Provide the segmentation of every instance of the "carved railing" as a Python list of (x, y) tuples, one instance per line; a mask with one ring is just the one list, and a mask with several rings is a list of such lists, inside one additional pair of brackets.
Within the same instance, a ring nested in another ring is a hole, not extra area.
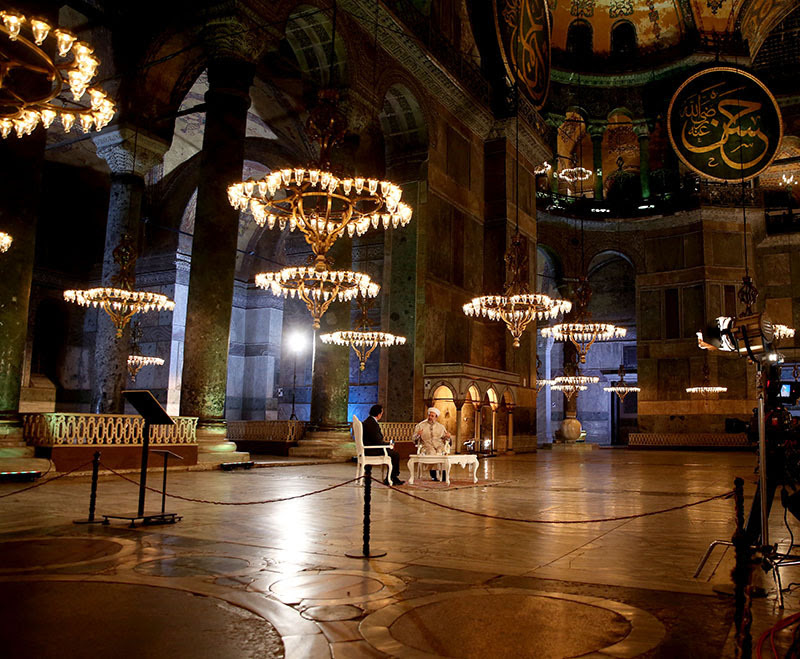
[(293, 420), (252, 420), (248, 421), (228, 421), (226, 437), (232, 441), (252, 440), (293, 442), (302, 438), (307, 424), (303, 421)]
[(385, 442), (397, 442), (412, 441), (412, 434), (417, 423), (411, 422), (381, 422), (379, 423)]
[[(23, 414), (23, 432), (27, 444), (37, 446), (128, 445), (141, 445), (144, 421), (141, 417), (132, 415), (64, 413)], [(198, 419), (194, 417), (173, 417), (174, 426), (155, 425), (150, 428), (150, 443), (158, 445), (163, 444), (196, 444), (196, 427)]]

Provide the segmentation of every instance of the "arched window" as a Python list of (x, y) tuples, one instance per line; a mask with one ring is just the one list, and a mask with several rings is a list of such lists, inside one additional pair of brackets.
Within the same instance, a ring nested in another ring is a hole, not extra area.
[(591, 25), (585, 20), (577, 19), (570, 24), (568, 29), (566, 49), (568, 54), (575, 59), (591, 56), (593, 51), (593, 33)]
[(611, 47), (612, 55), (620, 58), (630, 56), (636, 54), (636, 31), (634, 25), (627, 21), (620, 21), (612, 28), (611, 39)]

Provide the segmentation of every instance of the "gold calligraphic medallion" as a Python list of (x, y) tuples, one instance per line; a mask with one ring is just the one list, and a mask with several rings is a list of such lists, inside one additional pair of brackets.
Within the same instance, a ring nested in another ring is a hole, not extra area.
[(764, 84), (754, 76), (738, 69), (727, 67), (714, 67), (696, 74), (684, 82), (675, 93), (670, 103), (667, 122), (670, 140), (675, 151), (684, 164), (703, 177), (720, 182), (743, 181), (757, 176), (772, 163), (779, 149), (783, 131), (780, 109), (774, 97)]
[(537, 110), (542, 108), (547, 98), (550, 80), (550, 30), (549, 17), (545, 0), (493, 0), (495, 26), (505, 67), (510, 77), (520, 83), (520, 88), (527, 96)]

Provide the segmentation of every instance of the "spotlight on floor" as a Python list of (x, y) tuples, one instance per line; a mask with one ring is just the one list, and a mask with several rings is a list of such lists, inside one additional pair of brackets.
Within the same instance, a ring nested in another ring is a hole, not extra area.
[(252, 461), (246, 461), (242, 462), (229, 462), (220, 464), (220, 468), (225, 471), (232, 471), (236, 469), (250, 469), (256, 464)]
[(42, 472), (37, 470), (31, 470), (29, 471), (4, 471), (0, 472), (0, 482), (30, 482), (34, 481), (42, 476)]

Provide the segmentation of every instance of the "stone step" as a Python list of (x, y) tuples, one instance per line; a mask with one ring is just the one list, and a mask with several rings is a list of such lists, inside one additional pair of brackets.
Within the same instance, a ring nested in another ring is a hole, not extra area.
[(308, 457), (347, 460), (355, 455), (355, 446), (353, 442), (334, 442), (330, 440), (301, 440), (298, 445), (289, 449), (289, 455), (292, 457)]
[(202, 448), (198, 451), (198, 463), (218, 464), (232, 462), (245, 462), (250, 460), (250, 455), (246, 452), (241, 452), (233, 450), (221, 451), (203, 451)]
[(21, 445), (12, 445), (4, 444), (0, 445), (0, 459), (28, 459), (34, 457), (34, 447), (25, 446), (24, 443)]

